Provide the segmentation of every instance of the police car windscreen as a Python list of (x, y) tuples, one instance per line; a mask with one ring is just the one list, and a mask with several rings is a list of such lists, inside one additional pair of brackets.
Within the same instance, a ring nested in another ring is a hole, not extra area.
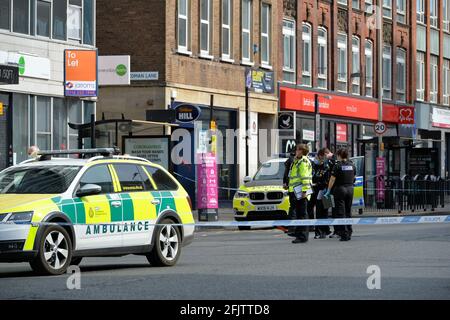
[(264, 180), (282, 180), (283, 178), (285, 167), (284, 163), (280, 162), (268, 162), (270, 163), (265, 163), (260, 167), (255, 176), (254, 179), (259, 181)]
[(0, 194), (58, 194), (66, 191), (79, 171), (81, 167), (77, 166), (35, 166), (31, 167), (17, 167), (8, 169), (0, 173)]

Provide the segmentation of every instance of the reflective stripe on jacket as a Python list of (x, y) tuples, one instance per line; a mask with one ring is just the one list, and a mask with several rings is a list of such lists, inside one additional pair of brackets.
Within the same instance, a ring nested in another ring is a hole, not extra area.
[(302, 192), (306, 192), (311, 189), (312, 177), (312, 166), (310, 160), (304, 155), (302, 158), (294, 160), (291, 166), (291, 169), (289, 175), (289, 192), (294, 192), (294, 187), (295, 187), (301, 184), (302, 186)]

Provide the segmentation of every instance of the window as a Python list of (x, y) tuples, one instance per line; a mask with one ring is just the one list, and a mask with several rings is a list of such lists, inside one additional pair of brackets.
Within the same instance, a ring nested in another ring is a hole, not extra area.
[(383, 52), (383, 61), (382, 65), (383, 71), (383, 98), (386, 99), (392, 99), (391, 90), (392, 84), (391, 86), (392, 68), (392, 50), (390, 46), (384, 45)]
[(443, 30), (449, 32), (450, 32), (450, 0), (443, 0)]
[(84, 11), (83, 20), (83, 40), (84, 44), (94, 45), (94, 36), (95, 32), (94, 27), (94, 18), (95, 4), (94, 0), (84, 0), (83, 3), (83, 13)]
[(122, 191), (127, 192), (135, 192), (144, 191), (144, 186), (142, 178), (137, 165), (131, 164), (114, 164), (114, 168), (116, 172), (121, 185)]
[(210, 52), (211, 27), (211, 0), (201, 0), (200, 3), (200, 56), (209, 56)]
[(51, 3), (48, 1), (42, 1), (38, 0), (37, 2), (37, 6), (36, 10), (37, 14), (36, 27), (36, 34), (40, 36), (49, 37), (50, 37), (50, 31), (51, 19), (50, 21)]
[(151, 191), (155, 190), (151, 181), (148, 174), (145, 172), (142, 166), (138, 166), (138, 168), (140, 175), (143, 180), (143, 181), (145, 188), (146, 191)]
[(66, 25), (67, 17), (67, 2), (65, 1), (54, 1), (53, 4), (53, 38), (56, 39), (62, 40), (66, 40), (66, 35), (67, 23)]
[(328, 71), (327, 67), (328, 63), (327, 56), (327, 29), (320, 27), (318, 29), (318, 87), (320, 88), (327, 89), (327, 75)]
[(295, 25), (295, 21), (291, 20), (283, 20), (283, 81), (287, 82), (296, 83), (296, 72), (295, 68), (296, 64), (296, 40)]
[(383, 0), (383, 16), (388, 18), (392, 18), (392, 0)]
[(261, 64), (266, 66), (270, 65), (270, 40), (271, 18), (271, 6), (263, 2), (261, 10)]
[(14, 0), (13, 3), (13, 31), (18, 33), (29, 34), (30, 32), (29, 28), (30, 26), (30, 15), (29, 0)]
[(434, 56), (431, 56), (430, 63), (430, 102), (433, 103), (437, 103), (438, 97), (438, 57)]
[(63, 150), (68, 148), (67, 137), (68, 137), (67, 132), (68, 125), (67, 124), (68, 120), (67, 115), (67, 109), (64, 100), (65, 99), (55, 98), (53, 100), (53, 150)]
[(444, 59), (443, 76), (443, 104), (446, 105), (450, 105), (450, 60)]
[(36, 112), (36, 136), (37, 138), (36, 142), (41, 150), (52, 150), (51, 143), (51, 102), (50, 98), (46, 97), (37, 97)]
[(252, 0), (242, 0), (242, 19), (241, 23), (242, 31), (241, 37), (242, 47), (242, 62), (251, 62), (251, 37), (252, 15)]
[(352, 94), (360, 95), (360, 41), (359, 37), (353, 35), (352, 40), (352, 76), (351, 74), (352, 82)]
[(360, 9), (360, 4), (359, 2), (361, 1), (357, 0), (352, 0), (352, 5), (353, 9)]
[(182, 52), (188, 52), (189, 30), (189, 13), (188, 15), (189, 7), (189, 0), (178, 0), (178, 19), (177, 30), (178, 50)]
[(302, 30), (302, 36), (303, 50), (302, 54), (303, 58), (302, 63), (302, 84), (306, 86), (311, 86), (311, 69), (312, 65), (311, 48), (311, 27), (308, 23), (303, 23)]
[(417, 12), (416, 16), (417, 18), (417, 22), (424, 24), (425, 24), (425, 0), (416, 0), (416, 8)]
[(155, 183), (158, 190), (177, 190), (178, 186), (171, 177), (170, 177), (162, 170), (161, 169), (149, 166), (145, 166), (145, 170), (149, 173)]
[(374, 8), (373, 7), (373, 0), (365, 0), (365, 12), (367, 13), (371, 13), (369, 14), (373, 13)]
[(338, 82), (337, 89), (338, 91), (347, 92), (347, 36), (348, 35), (339, 33), (338, 36)]
[(347, 0), (338, 0), (339, 5), (340, 4), (347, 5)]
[(84, 174), (80, 180), (79, 187), (81, 188), (88, 184), (94, 184), (100, 186), (102, 189), (101, 193), (103, 194), (114, 193), (114, 189), (112, 180), (110, 172), (107, 165), (96, 165), (96, 166), (89, 168)]
[(371, 97), (373, 97), (373, 83), (374, 79), (373, 74), (374, 74), (373, 69), (373, 45), (372, 41), (368, 40), (366, 40), (365, 45), (365, 84), (366, 96)]
[(231, 39), (232, 31), (231, 27), (232, 21), (232, 0), (222, 0), (222, 59), (231, 59), (231, 53), (232, 37)]
[(12, 109), (13, 115), (13, 129), (14, 129), (12, 137), (13, 141), (14, 151), (16, 158), (16, 163), (21, 162), (27, 160), (28, 156), (27, 151), (30, 145), (28, 140), (29, 132), (29, 117), (28, 96), (24, 94), (13, 94), (13, 98), (14, 106)]
[(396, 85), (397, 100), (401, 101), (402, 102), (406, 102), (406, 52), (404, 49), (398, 48), (397, 51), (397, 87)]
[(420, 101), (424, 101), (425, 97), (425, 53), (421, 52), (417, 52), (416, 59), (416, 69), (417, 67), (416, 76), (416, 99)]
[(430, 2), (430, 25), (433, 27), (438, 28), (438, 4), (439, 0), (429, 0)]
[(0, 0), (0, 29), (4, 29), (9, 30), (10, 28), (10, 0)]
[(82, 9), (81, 4), (82, 6), (81, 0), (69, 0), (68, 15), (67, 23), (68, 33), (68, 38), (72, 40), (81, 41), (82, 37), (82, 31), (81, 27), (82, 21)]
[(397, 21), (401, 23), (406, 23), (406, 0), (396, 0), (397, 4)]

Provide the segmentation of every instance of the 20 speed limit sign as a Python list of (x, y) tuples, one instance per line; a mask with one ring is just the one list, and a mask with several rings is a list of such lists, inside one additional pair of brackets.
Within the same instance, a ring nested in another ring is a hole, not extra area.
[(374, 127), (375, 131), (378, 135), (382, 135), (383, 134), (387, 131), (387, 127), (385, 123), (383, 122), (379, 122), (377, 123), (376, 123)]

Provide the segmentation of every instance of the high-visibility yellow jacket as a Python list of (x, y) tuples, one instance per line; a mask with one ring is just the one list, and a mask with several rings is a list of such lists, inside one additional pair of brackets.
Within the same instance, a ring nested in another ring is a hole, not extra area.
[(312, 166), (310, 160), (305, 156), (301, 157), (303, 158), (298, 159), (294, 159), (290, 170), (289, 177), (289, 192), (294, 192), (294, 187), (295, 187), (301, 184), (302, 186), (302, 191), (305, 192), (309, 191), (311, 189), (312, 177)]

